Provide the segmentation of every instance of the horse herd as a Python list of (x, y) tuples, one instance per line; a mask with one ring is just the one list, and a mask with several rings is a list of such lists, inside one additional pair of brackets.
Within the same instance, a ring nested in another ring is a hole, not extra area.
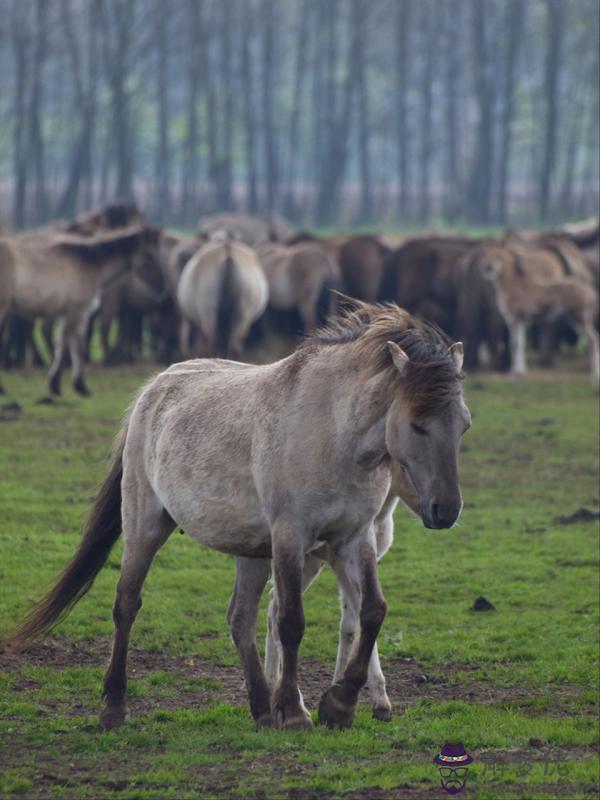
[(597, 219), (552, 232), (508, 231), (498, 239), (478, 239), (446, 233), (425, 232), (402, 238), (368, 234), (319, 237), (292, 229), (282, 218), (225, 213), (202, 218), (195, 236), (152, 227), (137, 206), (116, 203), (72, 220), (0, 238), (0, 354), (4, 367), (23, 364), (30, 350), (34, 363), (45, 363), (33, 333), (34, 320), (39, 319), (50, 361), (49, 391), (59, 394), (61, 373), (70, 356), (75, 391), (88, 393), (83, 374), (92, 326), (97, 319), (104, 363), (131, 361), (141, 356), (143, 342), (149, 340), (156, 359), (166, 364), (195, 355), (240, 358), (248, 341), (275, 329), (307, 335), (327, 319), (346, 296), (365, 302), (392, 301), (411, 312), (430, 320), (465, 345), (465, 366), (471, 370), (484, 366), (524, 374), (527, 332), (543, 364), (551, 364), (561, 338), (574, 344), (580, 336), (587, 341), (592, 382), (598, 384), (600, 353), (597, 329), (598, 291), (600, 278), (599, 227)]

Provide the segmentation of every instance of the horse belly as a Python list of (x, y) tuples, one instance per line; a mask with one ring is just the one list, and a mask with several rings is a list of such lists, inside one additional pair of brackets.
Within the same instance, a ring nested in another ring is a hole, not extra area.
[(205, 476), (188, 483), (179, 476), (175, 486), (167, 480), (165, 485), (158, 487), (157, 493), (167, 511), (181, 529), (197, 541), (212, 549), (232, 555), (251, 557), (271, 557), (271, 540), (269, 527), (252, 484), (244, 475), (236, 480), (231, 475), (218, 478), (218, 470), (211, 476)]

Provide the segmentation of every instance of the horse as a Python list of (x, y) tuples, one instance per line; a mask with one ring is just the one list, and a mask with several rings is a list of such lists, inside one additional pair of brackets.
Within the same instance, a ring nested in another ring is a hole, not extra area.
[(204, 217), (199, 221), (198, 228), (199, 235), (206, 240), (211, 240), (215, 234), (220, 235), (224, 230), (230, 238), (251, 246), (255, 246), (261, 243), (269, 241), (283, 242), (293, 236), (294, 230), (284, 218), (277, 214), (261, 216), (232, 212), (223, 212)]
[(183, 324), (180, 330), (180, 348), (184, 354), (188, 348), (192, 322), (199, 327), (204, 340), (204, 351), (209, 355), (240, 356), (251, 326), (263, 313), (267, 305), (269, 289), (267, 280), (253, 250), (239, 242), (209, 242), (200, 248), (185, 265), (177, 289), (178, 306), (184, 317)]
[(516, 377), (526, 374), (526, 325), (537, 317), (549, 322), (564, 314), (571, 323), (579, 336), (583, 336), (587, 340), (592, 386), (600, 384), (600, 341), (595, 327), (598, 310), (598, 295), (589, 278), (573, 274), (565, 275), (565, 265), (557, 255), (546, 248), (536, 248), (531, 245), (522, 248), (513, 241), (510, 246), (492, 242), (482, 243), (471, 253), (472, 262), (493, 285), (496, 295), (498, 307), (504, 318), (509, 331), (512, 375)]
[(49, 373), (49, 388), (51, 393), (60, 395), (60, 383), (67, 347), (70, 351), (73, 376), (73, 387), (81, 396), (89, 394), (83, 375), (85, 337), (90, 317), (98, 308), (102, 291), (132, 267), (157, 291), (161, 291), (162, 279), (156, 253), (158, 232), (146, 227), (135, 226), (113, 232), (89, 236), (73, 235), (50, 230), (18, 235), (5, 239), (0, 251), (0, 327), (5, 316), (12, 312), (28, 319), (39, 317), (60, 320), (58, 339)]
[(379, 299), (397, 302), (412, 312), (433, 320), (451, 335), (457, 336), (457, 309), (462, 288), (462, 271), (459, 266), (461, 260), (475, 244), (475, 240), (464, 237), (440, 235), (433, 235), (425, 237), (414, 237), (391, 253), (384, 264), (385, 273)]
[[(338, 288), (339, 276), (336, 262), (322, 246), (312, 242), (302, 242), (292, 245), (269, 242), (256, 246), (256, 253), (269, 283), (269, 305), (277, 311), (287, 311), (298, 310), (305, 333), (311, 333), (319, 324), (319, 302), (328, 289)], [(329, 313), (335, 309), (336, 299), (332, 292), (328, 299)]]
[(148, 221), (143, 213), (132, 203), (115, 202), (78, 216), (73, 220), (61, 226), (65, 232), (88, 236), (92, 236), (102, 231), (113, 230), (126, 227), (147, 225)]
[[(316, 578), (325, 564), (329, 563), (335, 573), (340, 575), (341, 604), (342, 612), (338, 650), (332, 683), (341, 680), (349, 658), (350, 650), (358, 632), (360, 609), (360, 597), (354, 585), (343, 580), (343, 571), (339, 569), (335, 555), (329, 547), (324, 545), (306, 556), (302, 578), (302, 591), (306, 591)], [(374, 522), (377, 560), (381, 560), (393, 542), (393, 514), (400, 499), (413, 513), (418, 514), (419, 498), (406, 473), (399, 464), (391, 463), (391, 484), (388, 496)], [(366, 685), (371, 697), (373, 718), (388, 722), (392, 716), (392, 707), (386, 689), (386, 684), (379, 660), (377, 646), (375, 642), (369, 663)], [(270, 593), (268, 613), (268, 626), (265, 650), (265, 676), (270, 689), (275, 689), (281, 668), (281, 659), (277, 631), (277, 610), (276, 595), (273, 588)], [(236, 562), (236, 579), (228, 618), (235, 607), (238, 584), (243, 584), (244, 578), (243, 571), (248, 567), (248, 559), (238, 558)]]
[[(462, 344), (453, 342), (437, 328), (395, 306), (362, 304), (345, 312), (279, 362), (259, 366), (204, 358), (175, 364), (148, 382), (134, 401), (118, 438), (112, 464), (93, 506), (78, 550), (58, 581), (7, 640), (6, 647), (16, 652), (54, 625), (90, 587), (122, 531), (125, 545), (113, 614), (115, 629), (111, 659), (104, 680), (101, 725), (109, 730), (123, 723), (126, 715), (127, 649), (132, 625), (141, 605), (141, 589), (154, 557), (176, 527), (208, 547), (249, 561), (250, 569), (237, 586), (237, 598), (230, 608), (231, 633), (242, 663), (252, 716), (257, 727), (273, 725), (286, 729), (313, 727), (297, 684), (298, 649), (305, 629), (302, 601), (302, 578), (307, 556), (327, 546), (335, 557), (338, 583), (350, 584), (359, 600), (357, 640), (340, 679), (325, 691), (319, 706), (319, 721), (331, 727), (351, 726), (360, 690), (367, 681), (370, 660), (387, 608), (378, 579), (375, 523), (390, 493), (392, 462), (400, 465), (417, 494), (419, 515), (427, 528), (444, 529), (454, 526), (463, 508), (457, 467), (460, 438), (471, 423), (462, 388)], [(256, 610), (268, 576), (271, 558), (277, 606), (277, 633), (282, 655), (281, 677), (271, 694), (258, 653), (255, 631)]]
[(360, 235), (351, 237), (340, 246), (337, 256), (340, 269), (344, 292), (352, 297), (368, 302), (374, 302), (380, 299), (381, 292), (385, 271), (385, 262), (392, 251), (376, 235)]

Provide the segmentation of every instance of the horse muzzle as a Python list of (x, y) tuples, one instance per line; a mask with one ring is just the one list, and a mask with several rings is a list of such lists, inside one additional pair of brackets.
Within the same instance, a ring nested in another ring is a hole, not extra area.
[(445, 503), (431, 502), (428, 507), (421, 512), (421, 517), (426, 528), (431, 529), (444, 529), (451, 528), (457, 521), (460, 515), (462, 508), (462, 501), (458, 502), (451, 502)]

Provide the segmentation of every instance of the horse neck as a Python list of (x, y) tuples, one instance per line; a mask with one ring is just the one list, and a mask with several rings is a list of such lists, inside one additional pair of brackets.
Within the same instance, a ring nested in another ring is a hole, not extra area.
[(394, 397), (389, 375), (382, 372), (373, 375), (367, 365), (361, 363), (352, 352), (351, 344), (335, 348), (337, 352), (333, 353), (333, 348), (324, 348), (319, 359), (319, 384), (332, 394), (332, 411), (336, 432), (342, 446), (348, 445), (350, 449), (355, 451), (359, 460), (362, 455), (372, 457), (375, 462), (386, 455), (385, 432), (386, 417)]
[(109, 257), (102, 262), (97, 268), (98, 282), (98, 287), (102, 288), (109, 284), (113, 283), (129, 271), (133, 254), (119, 254)]

